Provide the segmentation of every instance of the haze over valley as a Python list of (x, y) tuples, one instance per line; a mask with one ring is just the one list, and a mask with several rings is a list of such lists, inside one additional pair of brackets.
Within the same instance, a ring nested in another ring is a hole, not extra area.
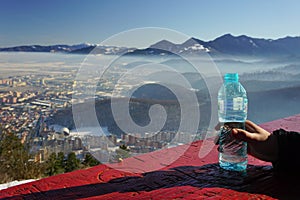
[[(249, 103), (248, 118), (258, 124), (300, 113), (299, 101), (300, 97), (300, 60), (297, 55), (298, 49), (290, 48), (294, 51), (283, 51), (287, 45), (291, 45), (290, 40), (296, 41), (300, 38), (289, 38), (272, 41), (260, 39), (255, 39), (244, 36), (234, 37), (230, 35), (225, 35), (213, 41), (204, 42), (194, 38), (178, 45), (165, 41), (159, 42), (145, 49), (133, 49), (104, 46), (98, 47), (90, 45), (80, 45), (66, 46), (58, 45), (38, 48), (35, 46), (0, 49), (0, 65), (1, 113), (3, 117), (2, 123), (4, 127), (15, 132), (20, 132), (19, 137), (33, 146), (32, 151), (39, 151), (43, 146), (47, 146), (51, 151), (61, 151), (68, 152), (83, 148), (79, 144), (70, 146), (67, 138), (77, 137), (80, 131), (92, 127), (102, 126), (102, 131), (98, 129), (91, 129), (91, 137), (86, 135), (81, 137), (82, 144), (97, 155), (98, 159), (108, 163), (113, 157), (115, 150), (121, 140), (131, 147), (133, 154), (143, 153), (153, 151), (163, 147), (188, 143), (196, 139), (204, 139), (212, 117), (217, 113), (212, 113), (212, 107), (216, 106), (216, 93), (222, 82), (222, 76), (226, 73), (239, 73), (240, 79), (248, 94)], [(140, 131), (124, 130), (119, 123), (126, 123), (127, 118), (140, 127)], [(157, 126), (154, 132), (144, 129), (154, 120), (153, 116), (165, 123)], [(180, 127), (183, 118), (188, 118), (191, 124), (196, 121), (197, 129), (190, 130), (191, 125)], [(12, 126), (13, 115), (23, 122), (18, 126)], [(127, 104), (128, 116), (122, 117), (119, 112), (125, 112), (122, 106)], [(195, 110), (200, 114), (200, 119), (191, 117)], [(108, 141), (93, 137), (99, 137), (112, 135)], [(112, 105), (117, 105), (117, 116), (112, 109)], [(269, 46), (278, 47), (272, 54)], [(53, 141), (58, 141), (63, 139), (64, 142), (54, 144)], [(54, 125), (59, 128), (55, 130), (49, 129)], [(228, 46), (229, 39), (235, 45)], [(132, 139), (132, 135), (143, 139)], [(235, 49), (241, 49), (241, 45), (243, 50), (238, 53)], [(155, 112), (162, 112), (156, 117)], [(150, 134), (160, 133), (154, 137)], [(180, 130), (180, 136), (175, 134)], [(65, 138), (62, 134), (69, 136)]]

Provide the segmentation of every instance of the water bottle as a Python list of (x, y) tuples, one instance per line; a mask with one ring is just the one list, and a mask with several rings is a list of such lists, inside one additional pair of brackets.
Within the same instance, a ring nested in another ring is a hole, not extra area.
[(224, 78), (224, 82), (220, 89), (218, 93), (218, 112), (219, 122), (224, 125), (220, 128), (219, 151), (219, 165), (224, 169), (234, 171), (245, 171), (247, 166), (247, 143), (241, 140), (234, 138), (231, 133), (231, 128), (236, 128), (245, 129), (245, 121), (247, 117), (247, 109), (248, 101), (245, 89), (239, 82), (239, 77), (237, 73), (231, 74), (225, 74)]

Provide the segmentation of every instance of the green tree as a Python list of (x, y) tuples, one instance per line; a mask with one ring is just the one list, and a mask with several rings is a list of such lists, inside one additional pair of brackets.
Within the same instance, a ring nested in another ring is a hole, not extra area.
[(120, 162), (125, 158), (127, 158), (131, 156), (130, 151), (130, 150), (127, 146), (123, 144), (124, 145), (120, 145), (119, 148), (120, 149), (117, 149), (115, 153), (116, 153), (114, 157), (114, 161)]
[(29, 152), (21, 142), (21, 141), (15, 134), (4, 131), (0, 129), (0, 181), (1, 183), (14, 180), (20, 180), (24, 179), (37, 178), (41, 177), (42, 166), (39, 162), (34, 162), (33, 156), (30, 155)]
[(86, 154), (83, 162), (81, 163), (86, 167), (90, 167), (95, 166), (100, 164), (100, 162), (96, 159), (89, 153), (87, 154)]
[(57, 155), (56, 160), (56, 166), (57, 174), (64, 173), (65, 171), (65, 157), (63, 152), (59, 152)]
[(66, 173), (67, 172), (70, 172), (80, 168), (80, 163), (79, 159), (77, 159), (75, 154), (74, 152), (70, 152), (67, 157), (65, 168)]
[(44, 175), (50, 176), (63, 173), (65, 172), (65, 163), (64, 156), (63, 152), (59, 152), (58, 154), (54, 153), (51, 153), (49, 157), (46, 162), (45, 166), (46, 168), (44, 173), (46, 174)]
[(45, 173), (47, 176), (51, 176), (56, 174), (56, 162), (57, 158), (56, 153), (53, 152), (53, 154), (52, 152), (47, 160), (45, 165), (46, 165)]

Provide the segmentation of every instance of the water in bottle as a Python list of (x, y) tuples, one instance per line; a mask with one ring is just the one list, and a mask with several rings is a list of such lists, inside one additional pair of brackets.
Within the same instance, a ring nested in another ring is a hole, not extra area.
[(218, 112), (219, 120), (223, 125), (220, 130), (219, 151), (219, 164), (223, 169), (235, 171), (245, 171), (247, 166), (247, 143), (243, 141), (233, 138), (231, 134), (231, 129), (236, 128), (245, 129), (245, 121), (247, 117), (247, 108), (248, 102), (246, 92), (242, 85), (240, 83), (238, 74), (225, 74), (224, 78), (224, 82), (219, 91), (218, 96)]

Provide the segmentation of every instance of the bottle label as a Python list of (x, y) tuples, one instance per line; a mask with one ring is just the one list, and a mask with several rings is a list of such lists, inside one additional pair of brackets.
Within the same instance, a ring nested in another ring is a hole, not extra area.
[(243, 110), (243, 99), (244, 101), (243, 97), (236, 97), (234, 98), (233, 99), (233, 110), (238, 111), (239, 110)]

